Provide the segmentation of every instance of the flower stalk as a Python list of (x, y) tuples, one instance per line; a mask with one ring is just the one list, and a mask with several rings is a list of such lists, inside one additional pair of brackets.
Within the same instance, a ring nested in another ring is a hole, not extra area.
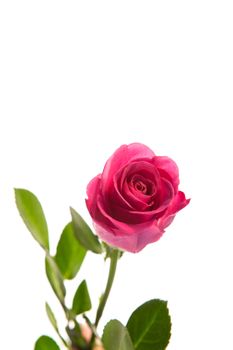
[(97, 327), (101, 318), (107, 301), (111, 290), (116, 272), (117, 264), (118, 260), (120, 256), (120, 251), (117, 249), (113, 249), (110, 256), (110, 266), (109, 271), (108, 278), (105, 290), (101, 298), (97, 312), (96, 317), (95, 323), (95, 327)]

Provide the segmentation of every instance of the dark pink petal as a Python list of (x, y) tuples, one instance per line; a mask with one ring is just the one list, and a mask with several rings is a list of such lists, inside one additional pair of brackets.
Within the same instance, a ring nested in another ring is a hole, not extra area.
[(150, 197), (144, 195), (140, 193), (136, 193), (131, 191), (127, 183), (126, 181), (123, 187), (123, 195), (126, 200), (127, 198), (127, 202), (130, 203), (133, 208), (129, 209), (130, 210), (134, 209), (138, 211), (144, 211), (150, 208), (151, 206), (150, 201), (151, 201)]
[(162, 177), (166, 177), (167, 178), (172, 182), (174, 189), (175, 193), (177, 192), (179, 183), (179, 170), (176, 164), (173, 160), (168, 157), (164, 156), (155, 156), (154, 159), (154, 163), (160, 173)]
[(128, 223), (129, 225), (141, 223), (145, 223), (151, 220), (155, 220), (161, 217), (166, 209), (168, 205), (169, 204), (165, 204), (156, 209), (145, 211), (126, 210), (126, 209), (119, 207), (114, 207), (114, 205), (111, 209), (111, 215), (114, 216), (114, 219), (119, 220), (123, 222)]
[(165, 179), (161, 179), (161, 185), (159, 189), (158, 193), (151, 197), (140, 194), (136, 197), (136, 195), (132, 193), (126, 183), (123, 189), (124, 198), (126, 198), (128, 202), (132, 204), (134, 208), (132, 209), (126, 209), (118, 205), (118, 203), (114, 204), (110, 207), (114, 209), (113, 215), (118, 219), (124, 222), (133, 223), (139, 223), (144, 222), (149, 220), (158, 218), (161, 214), (170, 204), (173, 199), (174, 195), (174, 191), (172, 186), (169, 181)]
[[(151, 160), (140, 159), (129, 164), (122, 169), (117, 172), (114, 178), (114, 186), (116, 190), (128, 205), (129, 210), (134, 209), (143, 211), (148, 209), (151, 205), (151, 201), (150, 196), (144, 194), (144, 193), (137, 191), (133, 188), (132, 181), (139, 177), (142, 180), (153, 190), (151, 196), (155, 194), (159, 185), (160, 180), (160, 176), (157, 170)], [(116, 203), (125, 208), (126, 206), (120, 200), (119, 204), (116, 200)]]
[[(106, 207), (104, 202), (100, 195), (99, 195), (96, 202), (97, 206), (95, 216), (92, 216), (94, 222), (98, 223), (101, 226), (105, 227), (109, 231), (117, 235), (129, 235), (133, 234), (134, 230), (134, 225), (136, 224), (143, 223), (143, 225), (149, 225), (148, 223), (151, 219), (155, 220), (155, 216), (154, 213), (144, 212), (145, 215), (143, 217), (143, 212), (136, 212), (131, 211), (131, 212), (119, 207), (114, 209), (116, 210), (110, 212), (110, 207)], [(119, 215), (122, 218), (118, 218)]]
[[(155, 195), (155, 194), (157, 190), (157, 184), (155, 184), (155, 181), (153, 181), (139, 174), (135, 174), (131, 179), (130, 181), (127, 181), (130, 190), (135, 194), (139, 194), (141, 193), (144, 197), (149, 196)], [(138, 190), (137, 186), (135, 186), (139, 183), (142, 184), (144, 186), (143, 191)]]
[[(132, 232), (131, 226), (124, 222), (120, 220), (115, 219), (110, 211), (110, 206), (106, 207), (106, 206), (101, 196), (100, 195), (97, 199), (97, 207), (99, 211), (100, 214), (98, 220), (99, 222), (108, 223), (109, 226), (114, 228), (120, 231), (121, 232), (125, 232), (125, 234), (131, 234)], [(93, 218), (94, 220), (95, 222), (95, 218)], [(116, 230), (112, 231), (115, 232), (115, 231)]]
[(113, 183), (113, 179), (115, 175), (119, 170), (121, 168), (130, 162), (131, 162), (140, 158), (146, 158), (151, 159), (155, 156), (153, 151), (145, 145), (138, 143), (133, 143), (129, 145), (123, 145), (115, 151), (113, 155), (109, 158), (105, 165), (102, 176), (102, 190), (104, 193), (108, 192), (111, 187)]
[(160, 229), (165, 229), (166, 227), (170, 225), (174, 218), (177, 212), (179, 211), (189, 204), (190, 200), (191, 199), (186, 199), (185, 195), (183, 192), (179, 191), (172, 201), (162, 217), (158, 220), (158, 226), (162, 228)]
[(127, 198), (124, 198), (122, 194), (119, 190), (117, 182), (115, 177), (113, 180), (113, 186), (111, 190), (110, 192), (109, 190), (108, 196), (109, 200), (110, 200), (115, 203), (116, 203), (120, 206), (127, 209), (132, 210), (133, 208), (133, 207), (127, 200)]
[(163, 206), (163, 208), (167, 207), (174, 197), (175, 193), (174, 194), (174, 189), (170, 181), (164, 178), (161, 178), (161, 182), (159, 190), (159, 203), (158, 207)]
[(160, 239), (163, 234), (163, 230), (162, 230), (157, 226), (156, 222), (151, 222), (146, 224), (132, 225), (132, 232), (130, 235), (123, 232), (119, 232), (122, 234), (119, 234), (118, 229), (115, 229), (115, 233), (111, 232), (102, 226), (96, 223), (94, 223), (95, 228), (97, 233), (101, 239), (110, 245), (130, 252), (134, 253), (138, 252), (144, 248), (147, 244), (155, 242)]
[(101, 178), (101, 174), (99, 174), (90, 181), (87, 187), (87, 194), (88, 198), (86, 200), (86, 204), (91, 216), (93, 216), (95, 215), (96, 207), (96, 199), (100, 190)]
[(116, 176), (118, 180), (117, 179), (120, 191), (121, 190), (123, 186), (125, 180), (128, 179), (128, 180), (135, 175), (140, 175), (155, 183), (159, 182), (160, 175), (157, 169), (154, 164), (153, 165), (152, 159), (147, 159), (141, 158), (136, 161), (132, 162), (131, 162), (121, 170), (117, 172)]
[(157, 218), (154, 212), (152, 211), (130, 211), (120, 207), (112, 207), (111, 210), (111, 215), (114, 216), (115, 219), (121, 221), (130, 225), (135, 224), (144, 223)]

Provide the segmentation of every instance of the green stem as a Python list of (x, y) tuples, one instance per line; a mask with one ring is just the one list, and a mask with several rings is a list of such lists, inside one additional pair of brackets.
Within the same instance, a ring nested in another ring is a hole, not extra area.
[(82, 315), (84, 319), (90, 328), (94, 337), (96, 338), (99, 337), (98, 335), (95, 327), (85, 313)]
[(111, 261), (110, 262), (110, 266), (108, 278), (105, 290), (100, 302), (97, 312), (96, 317), (95, 323), (95, 327), (97, 327), (103, 313), (108, 297), (110, 293), (111, 289), (114, 279), (116, 271), (117, 264), (119, 256), (119, 251), (117, 250), (113, 250), (110, 256)]
[[(75, 317), (75, 315), (74, 317), (68, 308), (67, 308), (64, 302), (61, 302), (61, 305), (63, 309), (68, 322), (67, 328), (68, 327), (69, 329), (69, 321), (75, 322), (74, 323), (76, 329), (76, 333), (80, 338), (81, 343), (86, 345), (86, 340), (83, 338), (80, 326)], [(66, 343), (69, 350), (73, 350), (72, 344), (71, 347)], [(71, 342), (73, 342), (72, 338), (71, 338), (69, 333), (68, 332), (69, 339), (70, 337)], [(64, 341), (62, 339), (60, 340)], [(65, 346), (65, 344), (63, 341), (64, 344)]]
[(56, 328), (56, 331), (58, 335), (64, 346), (68, 349), (70, 349), (69, 345), (68, 344), (65, 339), (64, 339), (60, 333), (58, 328)]

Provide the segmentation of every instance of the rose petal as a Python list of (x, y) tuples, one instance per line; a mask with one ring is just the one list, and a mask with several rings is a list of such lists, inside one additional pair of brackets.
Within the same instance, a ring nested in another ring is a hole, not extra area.
[[(156, 191), (157, 191), (157, 187), (154, 181), (151, 180), (139, 174), (135, 174), (131, 179), (129, 183), (128, 183), (130, 191), (135, 194), (143, 195), (143, 197), (148, 197), (155, 195)], [(135, 188), (135, 184), (139, 183), (138, 182), (144, 185), (144, 191), (141, 191), (141, 192), (137, 189)]]
[(149, 159), (141, 158), (137, 160), (132, 162), (121, 169), (117, 172), (116, 176), (118, 179), (118, 183), (120, 191), (121, 190), (123, 186), (125, 180), (128, 179), (134, 175), (140, 175), (155, 183), (155, 184), (159, 181), (160, 175), (157, 169), (153, 163), (151, 159)]
[(93, 216), (95, 215), (96, 207), (96, 199), (100, 189), (101, 178), (101, 174), (99, 174), (90, 181), (87, 187), (87, 194), (88, 198), (86, 200), (86, 204), (91, 216)]
[(114, 176), (119, 170), (121, 168), (130, 162), (140, 158), (145, 158), (152, 159), (155, 155), (153, 151), (145, 145), (138, 143), (133, 143), (129, 145), (123, 145), (115, 151), (113, 155), (109, 158), (105, 165), (102, 175), (102, 190), (104, 193), (109, 190), (112, 185)]
[(159, 200), (159, 204), (158, 202), (157, 207), (161, 207), (162, 206), (163, 208), (167, 207), (174, 197), (175, 193), (174, 194), (174, 189), (172, 185), (169, 180), (165, 179), (166, 178), (161, 178), (161, 182), (159, 190), (159, 196), (158, 194)]
[(173, 160), (168, 157), (164, 156), (155, 156), (153, 160), (154, 160), (154, 163), (160, 173), (162, 177), (166, 177), (167, 178), (172, 182), (174, 189), (175, 193), (177, 192), (179, 183), (179, 170), (176, 164)]
[(121, 193), (120, 193), (117, 182), (116, 177), (114, 177), (113, 182), (113, 187), (111, 192), (109, 197), (108, 195), (109, 201), (113, 201), (114, 203), (118, 203), (118, 205), (131, 210), (133, 209), (133, 206), (128, 202), (126, 198), (125, 199)]
[(163, 230), (157, 226), (156, 222), (151, 222), (150, 225), (141, 224), (137, 225), (130, 226), (133, 230), (130, 235), (122, 233), (119, 236), (119, 232), (112, 233), (107, 230), (102, 226), (96, 223), (94, 223), (95, 228), (97, 233), (103, 241), (115, 247), (134, 253), (138, 252), (144, 248), (147, 244), (155, 242), (160, 239), (163, 234)]
[[(115, 233), (116, 231), (123, 232), (130, 234), (131, 234), (133, 230), (131, 228), (128, 224), (116, 219), (112, 216), (113, 213), (110, 214), (110, 213), (106, 211), (110, 209), (110, 208), (105, 205), (101, 196), (98, 196), (97, 201), (97, 207), (99, 211), (98, 223), (104, 223), (106, 227), (106, 222), (112, 228), (112, 232)], [(105, 208), (106, 208), (108, 209), (106, 210)]]
[(127, 183), (125, 183), (123, 189), (124, 198), (126, 198), (133, 208), (129, 209), (130, 210), (134, 209), (135, 210), (144, 211), (151, 207), (151, 206), (148, 202), (152, 201), (151, 200), (151, 197), (146, 196), (140, 193), (133, 193), (132, 190), (131, 192)]
[(153, 210), (143, 211), (127, 210), (123, 208), (119, 207), (112, 207), (111, 215), (114, 216), (114, 219), (127, 223), (130, 225), (134, 224), (145, 223), (151, 220), (156, 220), (162, 216), (168, 205), (165, 202), (163, 206), (159, 206), (158, 208)]
[[(150, 162), (151, 160), (140, 159), (131, 163), (118, 171), (114, 177), (114, 185), (117, 190), (121, 195), (122, 198), (129, 204), (128, 207), (131, 211), (132, 209), (141, 210), (146, 210), (150, 205), (151, 200), (149, 196), (139, 192), (135, 193), (130, 188), (131, 185), (127, 182), (133, 177), (140, 176), (149, 182), (154, 184), (155, 189), (159, 185), (160, 181), (160, 177), (159, 173), (155, 167), (153, 163)], [(123, 207), (126, 207), (117, 201), (115, 202)]]
[(184, 208), (186, 206), (187, 206), (190, 201), (190, 199), (186, 199), (185, 195), (183, 192), (179, 191), (175, 197), (173, 199), (168, 208), (164, 214), (158, 221), (158, 226), (164, 229), (171, 224), (177, 212)]
[[(129, 189), (126, 184), (124, 188), (124, 196), (134, 207), (134, 209), (126, 209), (113, 202), (112, 206), (110, 207), (114, 209), (114, 217), (124, 222), (129, 222), (127, 223), (134, 224), (144, 222), (153, 219), (158, 219), (163, 211), (168, 207), (173, 199), (174, 195), (174, 191), (172, 186), (170, 182), (165, 179), (161, 179), (161, 184), (158, 195), (149, 197), (145, 195), (142, 201), (142, 195), (136, 197)], [(145, 198), (151, 200), (151, 204), (146, 202)]]

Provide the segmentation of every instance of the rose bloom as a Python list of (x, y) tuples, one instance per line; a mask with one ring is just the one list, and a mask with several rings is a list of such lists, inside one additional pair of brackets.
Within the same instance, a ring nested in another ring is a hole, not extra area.
[(123, 145), (115, 151), (106, 163), (103, 172), (91, 180), (87, 188), (87, 194), (88, 198), (86, 201), (87, 207), (93, 220), (96, 231), (100, 238), (110, 245), (131, 252), (137, 252), (141, 250), (148, 244), (157, 241), (163, 234), (167, 226), (171, 224), (177, 212), (186, 206), (190, 200), (185, 198), (185, 194), (178, 190), (179, 182), (179, 171), (175, 162), (166, 156), (156, 156), (152, 150), (143, 144), (137, 143), (133, 143), (128, 145)]

